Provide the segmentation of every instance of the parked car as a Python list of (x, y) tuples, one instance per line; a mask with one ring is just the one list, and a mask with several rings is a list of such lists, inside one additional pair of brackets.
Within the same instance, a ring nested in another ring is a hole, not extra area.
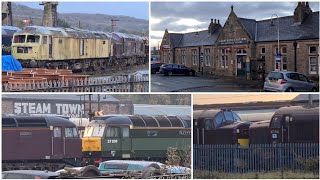
[(174, 74), (179, 74), (190, 75), (194, 76), (195, 74), (195, 70), (194, 70), (183, 65), (177, 64), (164, 64), (162, 65), (161, 65), (160, 69), (160, 73), (166, 75), (170, 76)]
[(151, 66), (151, 74), (157, 74), (155, 73), (159, 72), (161, 65), (163, 65), (163, 63), (152, 63)]
[(3, 171), (2, 174), (2, 179), (58, 179), (59, 177), (59, 173), (55, 172), (48, 171), (34, 170), (14, 170), (10, 171)]
[(318, 91), (317, 85), (311, 80), (308, 79), (308, 77), (300, 73), (288, 71), (273, 71), (268, 74), (268, 75), (265, 80), (264, 85), (264, 90), (267, 91), (289, 92), (298, 91), (310, 91), (314, 92)]
[(99, 168), (98, 168), (103, 176), (118, 176), (124, 173), (131, 173), (132, 176), (136, 176), (141, 178), (144, 179), (150, 176), (159, 175), (161, 175), (160, 169), (162, 164), (157, 162), (147, 161), (143, 161), (123, 160), (108, 160), (110, 161), (105, 161), (101, 163), (100, 162)]

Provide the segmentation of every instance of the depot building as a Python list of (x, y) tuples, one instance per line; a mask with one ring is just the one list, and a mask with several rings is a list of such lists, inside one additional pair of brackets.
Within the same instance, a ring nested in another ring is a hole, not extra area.
[(230, 13), (223, 27), (220, 24), (219, 20), (212, 19), (207, 30), (183, 34), (179, 33), (170, 33), (166, 29), (161, 44), (161, 61), (164, 63), (174, 63), (183, 64), (199, 72), (210, 74), (233, 77), (250, 77), (250, 79), (263, 79), (268, 72), (276, 70), (286, 70), (299, 72), (305, 74), (311, 78), (319, 79), (319, 11), (313, 13), (310, 8), (308, 2), (298, 2), (292, 16), (279, 17), (273, 16), (269, 19), (257, 21), (258, 20), (238, 17), (234, 11), (234, 7), (232, 5)]

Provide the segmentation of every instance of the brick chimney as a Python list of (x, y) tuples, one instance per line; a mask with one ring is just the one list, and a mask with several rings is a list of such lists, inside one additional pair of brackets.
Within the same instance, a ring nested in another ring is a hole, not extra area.
[(208, 33), (212, 33), (211, 34), (215, 33), (216, 30), (220, 27), (222, 26), (220, 24), (218, 19), (218, 24), (217, 22), (217, 18), (216, 20), (215, 18), (213, 23), (213, 19), (211, 19), (211, 23), (209, 25), (208, 29)]
[(307, 2), (298, 2), (298, 4), (296, 8), (295, 7), (294, 16), (294, 24), (298, 25), (303, 23), (303, 22), (308, 16), (308, 15), (312, 13), (312, 11), (309, 6), (309, 3)]

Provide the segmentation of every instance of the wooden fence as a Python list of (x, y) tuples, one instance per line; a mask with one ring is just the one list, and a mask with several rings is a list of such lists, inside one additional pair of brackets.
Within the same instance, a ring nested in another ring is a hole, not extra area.
[(319, 143), (303, 143), (299, 144), (257, 144), (244, 148), (237, 145), (201, 145), (195, 144), (193, 153), (194, 165), (195, 170), (203, 171), (232, 173), (261, 172), (279, 171), (288, 170), (301, 170), (306, 171), (319, 170)]
[(122, 76), (116, 76), (100, 78), (92, 78), (78, 79), (58, 80), (54, 80), (50, 81), (46, 80), (32, 80), (24, 81), (23, 78), (19, 81), (12, 83), (6, 83), (2, 84), (2, 92), (149, 92), (149, 75), (124, 75)]

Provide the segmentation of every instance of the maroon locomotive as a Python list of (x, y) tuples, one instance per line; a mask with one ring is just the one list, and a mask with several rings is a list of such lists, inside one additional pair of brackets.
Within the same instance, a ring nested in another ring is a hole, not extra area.
[(76, 125), (70, 121), (64, 118), (55, 116), (2, 116), (2, 166), (3, 170), (24, 169), (39, 169), (56, 170), (62, 168), (67, 165), (76, 166), (80, 165), (82, 153), (81, 150), (81, 142)]

